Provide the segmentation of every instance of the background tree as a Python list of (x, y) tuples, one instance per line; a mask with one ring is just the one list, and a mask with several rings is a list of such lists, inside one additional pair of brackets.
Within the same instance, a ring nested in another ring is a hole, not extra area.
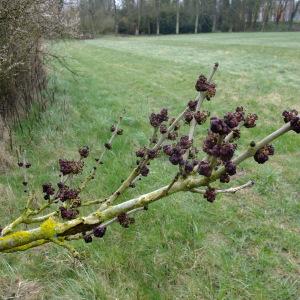
[(299, 10), (300, 6), (300, 0), (297, 1), (293, 0), (292, 0), (292, 4), (291, 11), (289, 19), (289, 30), (292, 30), (293, 28), (294, 19), (296, 15)]
[(281, 19), (286, 9), (287, 5), (289, 1), (290, 0), (280, 0), (276, 2), (275, 3), (274, 8), (275, 16), (275, 20), (276, 28), (278, 31), (279, 22)]
[(257, 30), (259, 27), (262, 31), (274, 28), (268, 24), (274, 23), (278, 27), (281, 22), (285, 24), (285, 18), (289, 10), (289, 24), (292, 24), (297, 14), (299, 5), (298, 1), (284, 0), (277, 1), (269, 0), (161, 0), (121, 0), (119, 3), (114, 0), (81, 0), (79, 7), (80, 11), (81, 29), (83, 33), (100, 34), (111, 32), (125, 34), (170, 34), (208, 32), (223, 31), (234, 31)]

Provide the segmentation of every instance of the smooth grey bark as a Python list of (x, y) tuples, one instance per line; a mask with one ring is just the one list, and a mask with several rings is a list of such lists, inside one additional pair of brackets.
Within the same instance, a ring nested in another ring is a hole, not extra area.
[(155, 0), (155, 4), (156, 16), (156, 34), (159, 35), (160, 33), (160, 0)]
[(195, 26), (194, 33), (197, 34), (198, 32), (199, 16), (199, 4), (200, 0), (196, 0), (195, 7), (196, 12), (194, 13), (196, 13), (195, 20)]
[(176, 0), (176, 34), (179, 34), (179, 24), (180, 14), (179, 10), (180, 6), (179, 0)]

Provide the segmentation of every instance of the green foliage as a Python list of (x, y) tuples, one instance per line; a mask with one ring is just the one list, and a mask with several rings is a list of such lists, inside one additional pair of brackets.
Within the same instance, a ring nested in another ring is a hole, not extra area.
[[(152, 205), (147, 213), (137, 216), (135, 225), (126, 230), (116, 224), (111, 226), (103, 240), (87, 245), (82, 241), (75, 242), (80, 251), (86, 250), (86, 260), (77, 265), (62, 249), (42, 247), (24, 254), (0, 255), (0, 295), (10, 296), (7, 291), (18, 291), (16, 279), (34, 283), (40, 288), (38, 298), (53, 299), (248, 299), (296, 299), (299, 294), (299, 255), (300, 251), (299, 228), (299, 161), (299, 140), (289, 133), (274, 143), (277, 152), (263, 168), (251, 160), (241, 165), (240, 173), (247, 169), (247, 178), (256, 180), (254, 188), (235, 195), (221, 195), (213, 205), (205, 201), (201, 195), (179, 194)], [(78, 75), (75, 81), (72, 75), (59, 66), (55, 75), (59, 80), (59, 101), (43, 114), (41, 123), (31, 130), (30, 138), (26, 133), (18, 133), (17, 142), (27, 146), (32, 168), (31, 182), (37, 190), (43, 182), (56, 179), (58, 158), (77, 156), (77, 146), (90, 145), (96, 153), (109, 136), (108, 128), (125, 107), (127, 113), (124, 122), (124, 136), (116, 141), (113, 152), (107, 157), (95, 181), (85, 194), (92, 199), (109, 194), (128, 173), (128, 168), (135, 165), (133, 150), (146, 143), (151, 131), (148, 121), (149, 113), (167, 105), (175, 116), (187, 100), (194, 97), (193, 87), (199, 72), (208, 73), (211, 62), (220, 61), (220, 72), (216, 75), (217, 93), (214, 103), (206, 102), (213, 115), (229, 111), (241, 104), (250, 111), (256, 112), (259, 117), (258, 125), (241, 136), (243, 141), (257, 140), (283, 123), (280, 114), (285, 108), (299, 108), (300, 39), (298, 34), (269, 33), (243, 34), (211, 34), (194, 36), (188, 35), (153, 38), (104, 38), (96, 40), (59, 43), (52, 49), (67, 54)], [(22, 178), (17, 169), (0, 178), (1, 198), (1, 225), (16, 216), (22, 207)], [(160, 186), (169, 180), (161, 174), (172, 167), (158, 159), (149, 177), (138, 184), (137, 190), (127, 191), (128, 197)]]

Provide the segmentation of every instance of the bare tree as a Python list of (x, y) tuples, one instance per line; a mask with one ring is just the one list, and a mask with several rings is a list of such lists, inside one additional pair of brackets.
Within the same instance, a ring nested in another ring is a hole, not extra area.
[(142, 4), (142, 0), (137, 0), (136, 7), (137, 5), (137, 23), (135, 35), (139, 35), (140, 31), (141, 18)]
[(218, 7), (218, 0), (213, 0), (212, 3), (212, 32), (215, 32), (217, 28), (217, 23)]
[(296, 0), (292, 0), (292, 7), (289, 19), (289, 30), (292, 30), (293, 28), (293, 22), (296, 15), (300, 7), (300, 0), (294, 1)]
[(114, 31), (116, 35), (117, 35), (119, 31), (118, 18), (117, 11), (116, 0), (113, 0), (114, 17)]
[(198, 33), (199, 17), (199, 6), (201, 6), (201, 0), (195, 0), (195, 25), (194, 33), (196, 34)]
[(262, 26), (261, 31), (264, 31), (266, 26), (268, 23), (270, 15), (271, 10), (273, 5), (273, 1), (271, 0), (265, 0), (263, 4), (263, 15)]
[(155, 15), (156, 19), (156, 34), (159, 35), (160, 33), (160, 7), (161, 3), (160, 0), (155, 0), (155, 13), (156, 17)]
[(277, 30), (278, 30), (279, 23), (282, 18), (283, 15), (286, 9), (287, 5), (289, 1), (290, 0), (280, 0), (275, 3), (275, 22)]
[(180, 0), (176, 0), (176, 34), (179, 34), (180, 18)]
[(253, 30), (255, 30), (257, 22), (259, 12), (261, 3), (260, 4), (260, 0), (255, 0), (254, 2), (253, 15), (253, 19), (251, 23), (251, 27), (249, 27)]

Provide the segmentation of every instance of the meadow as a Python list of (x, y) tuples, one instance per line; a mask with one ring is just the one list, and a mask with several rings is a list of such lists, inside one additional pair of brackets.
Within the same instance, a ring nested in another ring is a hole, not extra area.
[[(255, 181), (254, 187), (236, 194), (219, 196), (212, 205), (200, 195), (180, 193), (150, 205), (148, 212), (137, 214), (135, 224), (126, 229), (117, 224), (112, 225), (103, 239), (87, 244), (78, 240), (73, 244), (84, 256), (83, 262), (77, 262), (65, 251), (53, 245), (48, 245), (22, 253), (0, 255), (0, 300), (20, 295), (20, 299), (210, 299), (300, 299), (300, 175), (300, 136), (290, 132), (274, 142), (276, 154), (263, 166), (257, 164), (251, 159), (243, 163), (238, 170), (244, 179), (237, 179), (235, 183), (243, 183), (250, 179)], [(242, 133), (240, 152), (250, 140), (258, 140), (283, 124), (281, 112), (289, 108), (300, 110), (300, 33), (226, 33), (151, 37), (103, 37), (94, 40), (61, 42), (48, 45), (54, 51), (63, 55), (75, 74), (56, 63), (54, 68), (49, 68), (50, 77), (56, 82), (56, 101), (43, 112), (38, 123), (28, 120), (23, 122), (22, 129), (16, 129), (15, 143), (26, 148), (32, 167), (30, 171), (30, 186), (41, 194), (41, 184), (50, 180), (58, 182), (58, 158), (75, 158), (79, 146), (90, 145), (93, 157), (103, 149), (103, 144), (110, 135), (109, 127), (125, 109), (123, 125), (124, 135), (117, 139), (112, 152), (107, 155), (94, 181), (83, 197), (94, 199), (110, 194), (128, 174), (136, 161), (134, 150), (147, 143), (152, 131), (148, 123), (149, 114), (165, 106), (175, 116), (196, 93), (194, 88), (195, 82), (200, 73), (208, 74), (214, 62), (220, 62), (220, 68), (215, 77), (217, 96), (203, 106), (213, 114), (220, 116), (240, 105), (259, 116), (258, 126)], [(16, 168), (0, 175), (0, 225), (5, 224), (23, 208), (24, 202), (21, 172)], [(160, 159), (154, 164), (150, 175), (122, 197), (128, 198), (164, 185), (175, 171), (168, 163)], [(196, 143), (201, 144), (201, 132), (199, 128)]]

